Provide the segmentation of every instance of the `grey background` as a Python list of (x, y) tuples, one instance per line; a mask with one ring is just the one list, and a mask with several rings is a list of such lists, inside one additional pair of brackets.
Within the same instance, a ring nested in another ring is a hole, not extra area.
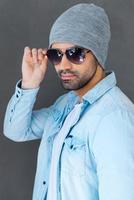
[[(16, 143), (9, 140), (3, 136), (3, 120), (6, 106), (10, 98), (14, 91), (15, 84), (21, 77), (21, 62), (24, 46), (37, 47), (45, 48), (48, 44), (48, 37), (50, 28), (56, 17), (64, 11), (64, 10), (77, 3), (84, 2), (93, 2), (105, 8), (109, 16), (111, 23), (112, 39), (110, 45), (107, 63), (107, 68), (115, 71), (118, 80), (118, 84), (131, 100), (134, 101), (134, 87), (133, 89), (134, 81), (133, 77), (134, 75), (134, 21), (133, 23), (134, 15), (134, 0), (114, 0), (110, 1), (106, 0), (83, 1), (77, 0), (51, 0), (47, 1), (43, 0), (0, 0), (0, 134), (0, 200), (30, 200), (32, 195), (32, 191), (36, 166), (36, 162), (38, 146), (40, 141), (34, 141), (22, 143)], [(65, 92), (60, 86), (55, 72), (53, 66), (50, 65), (45, 79), (41, 87), (36, 104), (36, 108), (40, 108), (44, 106), (48, 106), (61, 94)]]

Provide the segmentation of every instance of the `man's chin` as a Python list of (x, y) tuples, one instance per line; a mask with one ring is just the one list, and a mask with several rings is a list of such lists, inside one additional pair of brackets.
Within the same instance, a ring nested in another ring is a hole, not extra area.
[(63, 81), (65, 82), (61, 81), (61, 84), (64, 89), (70, 91), (71, 90), (75, 90), (73, 91), (80, 89), (78, 86), (77, 84), (77, 86), (66, 81), (67, 82)]
[(60, 81), (62, 88), (69, 91), (72, 90), (73, 90), (73, 86), (67, 81)]
[(61, 84), (64, 89), (69, 91), (74, 89), (73, 88), (73, 87), (67, 84), (62, 84), (64, 83)]

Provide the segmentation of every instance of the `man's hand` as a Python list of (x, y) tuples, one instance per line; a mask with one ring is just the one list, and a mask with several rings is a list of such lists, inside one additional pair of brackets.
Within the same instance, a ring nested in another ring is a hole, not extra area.
[(29, 47), (25, 47), (24, 52), (22, 63), (22, 86), (20, 86), (24, 89), (30, 89), (39, 87), (45, 75), (47, 67), (47, 62), (48, 60), (46, 54), (46, 50), (40, 49), (34, 49), (36, 48), (30, 49)]

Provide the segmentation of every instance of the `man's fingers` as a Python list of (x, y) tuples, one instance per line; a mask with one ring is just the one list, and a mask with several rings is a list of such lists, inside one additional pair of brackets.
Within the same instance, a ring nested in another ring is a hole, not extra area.
[(42, 49), (44, 50), (42, 51), (45, 56), (47, 52), (47, 47), (46, 49)]
[(42, 49), (38, 49), (38, 60), (41, 62), (43, 59), (44, 58), (43, 51)]
[(31, 53), (31, 51), (29, 47), (27, 45), (24, 49), (24, 53)]
[(30, 48), (28, 46), (24, 48), (24, 52), (23, 59), (24, 57), (27, 61), (28, 60), (32, 57)]
[(24, 54), (23, 58), (28, 62), (32, 63), (36, 66), (41, 65), (39, 66), (47, 64), (47, 60), (48, 60), (46, 55), (47, 51), (47, 49), (38, 48), (40, 49), (32, 48), (31, 50), (29, 47), (25, 47), (24, 50)]
[(35, 47), (34, 49), (33, 47), (32, 52), (33, 63), (36, 64), (38, 63), (38, 51)]

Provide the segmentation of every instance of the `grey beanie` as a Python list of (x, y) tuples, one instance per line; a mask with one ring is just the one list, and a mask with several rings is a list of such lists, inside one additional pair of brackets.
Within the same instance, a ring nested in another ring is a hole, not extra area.
[(80, 3), (70, 8), (57, 18), (51, 29), (49, 39), (49, 46), (56, 42), (65, 42), (70, 43), (83, 47), (87, 49), (90, 49), (95, 56), (102, 67), (105, 68), (105, 63), (107, 56), (109, 40), (110, 40), (110, 26), (108, 17), (103, 8), (100, 7), (93, 4), (84, 3)]

